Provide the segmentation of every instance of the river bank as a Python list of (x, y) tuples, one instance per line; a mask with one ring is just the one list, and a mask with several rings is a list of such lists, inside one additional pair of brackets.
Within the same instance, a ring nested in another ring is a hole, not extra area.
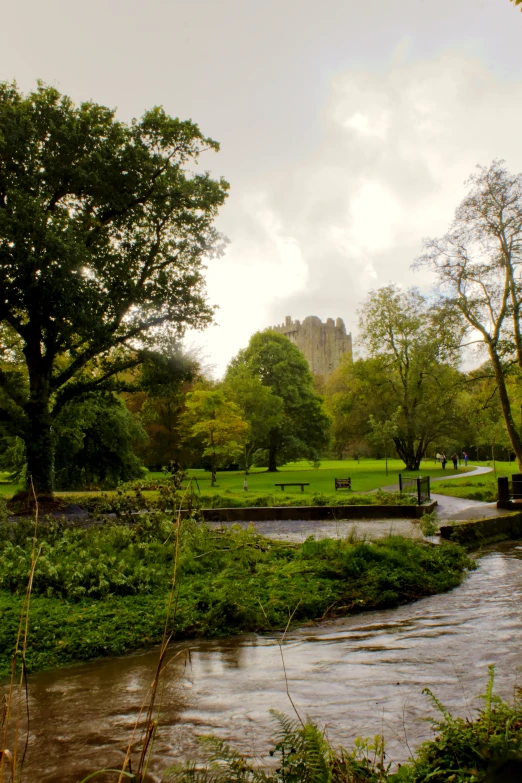
[[(286, 627), (290, 614), (295, 625), (368, 609), (395, 606), (456, 587), (473, 564), (461, 548), (450, 543), (437, 548), (422, 542), (393, 536), (372, 543), (355, 539), (307, 541), (299, 545), (267, 539), (250, 529), (213, 529), (190, 520), (181, 526), (177, 580), (175, 588), (176, 614), (170, 625), (174, 638), (224, 637), (243, 632), (268, 632)], [(57, 525), (42, 526), (38, 532), (39, 554), (34, 573), (26, 663), (29, 672), (127, 652), (158, 643), (163, 633), (170, 595), (176, 534), (171, 521), (164, 515), (146, 517), (132, 527), (113, 525), (84, 529), (64, 529)], [(31, 559), (32, 535), (30, 526), (6, 527), (0, 545), (0, 674), (5, 677), (9, 674), (22, 602)]]
[[(520, 609), (522, 601), (522, 550), (517, 543), (495, 545), (479, 559), (479, 565), (456, 589), (395, 608), (354, 615), (290, 630), (283, 645), (289, 690), (300, 713), (327, 728), (330, 741), (351, 748), (356, 738), (385, 734), (388, 761), (404, 762), (422, 742), (434, 736), (426, 717), (438, 715), (422, 692), (428, 686), (454, 715), (472, 716), (480, 704), (475, 697), (484, 690), (490, 663), (497, 663), (496, 694), (511, 700), (522, 660)], [(289, 714), (290, 710), (277, 634), (247, 634), (236, 637), (175, 642), (171, 647), (171, 660), (162, 692), (160, 722), (150, 772), (152, 780), (164, 780), (162, 772), (176, 761), (199, 757), (198, 735), (213, 733), (243, 751), (265, 760), (274, 726), (268, 710), (273, 708)], [(25, 767), (26, 778), (44, 783), (76, 783), (82, 776), (102, 767), (119, 765), (157, 664), (157, 649), (30, 675), (28, 684), (30, 723), (39, 728), (29, 747)]]

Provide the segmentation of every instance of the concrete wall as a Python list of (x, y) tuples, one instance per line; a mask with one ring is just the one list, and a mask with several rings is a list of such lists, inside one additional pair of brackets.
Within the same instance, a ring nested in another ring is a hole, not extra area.
[(334, 520), (367, 519), (414, 519), (419, 518), (425, 513), (433, 511), (436, 505), (436, 501), (421, 506), (403, 505), (378, 506), (374, 505), (274, 507), (220, 508), (200, 510), (205, 521), (222, 522), (236, 522), (243, 521), (247, 522), (266, 521), (315, 520), (319, 521)]
[(453, 525), (440, 526), (440, 534), (442, 538), (461, 544), (469, 548), (476, 548), (489, 542), (522, 538), (522, 512), (507, 513), (503, 516), (458, 523)]

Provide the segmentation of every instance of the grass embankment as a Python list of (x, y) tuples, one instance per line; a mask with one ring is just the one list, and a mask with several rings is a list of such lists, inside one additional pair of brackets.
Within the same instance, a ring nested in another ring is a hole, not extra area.
[[(177, 611), (172, 630), (175, 638), (228, 635), (246, 631), (266, 631), (284, 628), (291, 612), (298, 623), (365, 608), (390, 607), (457, 586), (471, 563), (463, 549), (451, 544), (436, 547), (395, 536), (375, 543), (341, 540), (308, 541), (299, 546), (270, 541), (248, 530), (216, 531), (188, 520), (181, 528), (177, 593)], [(40, 553), (35, 570), (26, 661), (29, 671), (63, 665), (100, 656), (116, 655), (161, 641), (172, 576), (174, 533), (172, 523), (163, 515), (153, 515), (133, 526), (107, 526), (84, 530), (42, 525), (38, 533)], [(22, 599), (30, 567), (31, 523), (14, 526), (3, 525), (0, 536), (0, 676), (8, 675)]]
[[(210, 491), (199, 493), (192, 487), (192, 494), (187, 496), (181, 501), (185, 508), (189, 506), (206, 509), (213, 508), (236, 508), (269, 507), (273, 508), (311, 506), (358, 506), (417, 505), (416, 495), (402, 495), (398, 492), (385, 492), (378, 490), (369, 494), (341, 494), (330, 496), (319, 493), (308, 495), (303, 494), (288, 496), (252, 493), (234, 494), (214, 494)], [(165, 485), (166, 493), (159, 490), (150, 492), (128, 486), (122, 493), (105, 493), (72, 495), (62, 495), (61, 501), (76, 504), (96, 515), (106, 514), (120, 511), (122, 494), (126, 497), (126, 503), (135, 510), (171, 510), (175, 507), (172, 502), (169, 486)]]
[[(432, 484), (432, 492), (479, 501), (488, 502), (493, 502), (498, 499), (497, 480), (499, 476), (506, 476), (511, 477), (513, 473), (518, 473), (519, 469), (516, 462), (495, 462), (495, 469), (490, 473), (478, 475), (460, 479), (455, 479), (445, 482), (443, 481)], [(493, 467), (493, 462), (487, 462), (473, 463), (473, 467), (478, 466)]]

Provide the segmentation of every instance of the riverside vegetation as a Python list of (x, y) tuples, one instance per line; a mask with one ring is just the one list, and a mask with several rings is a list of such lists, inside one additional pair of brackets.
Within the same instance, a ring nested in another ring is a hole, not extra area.
[(441, 717), (431, 721), (436, 734), (434, 739), (423, 744), (409, 763), (394, 770), (386, 758), (384, 739), (378, 735), (371, 739), (357, 739), (352, 750), (336, 747), (329, 741), (328, 736), (309, 720), (292, 719), (273, 711), (277, 724), (274, 746), (270, 752), (274, 763), (264, 768), (251, 762), (220, 739), (210, 736), (200, 738), (207, 763), (203, 765), (191, 762), (171, 768), (168, 779), (175, 783), (429, 783), (509, 783), (522, 778), (522, 705), (518, 697), (509, 705), (493, 694), (494, 667), (490, 665), (490, 675), (485, 692), (481, 697), (483, 705), (474, 719), (454, 717), (428, 689), (423, 690)]
[[(436, 546), (395, 536), (372, 543), (355, 539), (307, 541), (300, 545), (271, 541), (248, 529), (212, 529), (200, 523), (195, 512), (180, 524), (176, 611), (171, 627), (173, 638), (228, 635), (248, 631), (263, 632), (284, 628), (291, 614), (295, 622), (313, 621), (362, 609), (389, 607), (456, 587), (473, 563), (462, 548), (451, 544)], [(123, 497), (120, 523), (103, 522), (87, 529), (68, 528), (57, 522), (42, 523), (37, 530), (37, 559), (33, 577), (29, 634), (25, 662), (29, 672), (101, 656), (116, 655), (161, 641), (171, 588), (176, 519), (161, 511), (139, 516), (129, 514)], [(0, 528), (0, 677), (8, 674), (31, 561), (33, 527), (31, 522), (8, 523), (5, 519)]]

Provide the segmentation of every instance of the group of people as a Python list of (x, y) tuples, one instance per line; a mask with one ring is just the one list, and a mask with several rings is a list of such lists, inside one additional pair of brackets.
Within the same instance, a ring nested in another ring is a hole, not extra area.
[[(437, 452), (436, 457), (436, 461), (441, 464), (443, 470), (445, 470), (446, 466), (448, 460), (444, 452)], [(455, 471), (458, 467), (459, 458), (457, 453), (455, 452), (451, 458)], [(462, 458), (464, 462), (465, 467), (467, 467), (469, 457), (466, 451), (462, 451)]]

